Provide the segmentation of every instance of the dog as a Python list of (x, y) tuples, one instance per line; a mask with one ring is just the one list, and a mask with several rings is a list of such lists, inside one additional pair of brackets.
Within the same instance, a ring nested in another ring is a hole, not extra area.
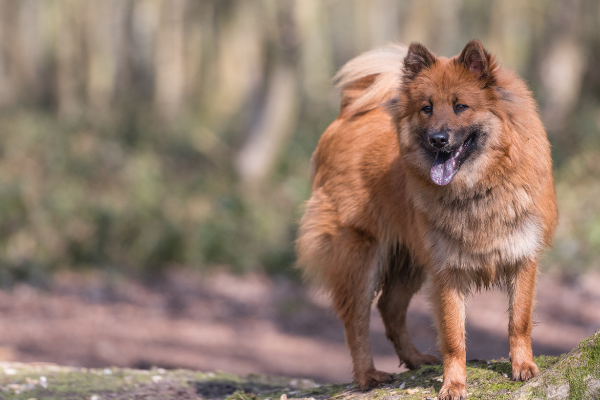
[(392, 380), (392, 375), (375, 369), (370, 348), (369, 335), (370, 308), (376, 294), (381, 292), (377, 305), (385, 325), (387, 338), (392, 342), (400, 360), (410, 369), (440, 362), (436, 356), (419, 352), (407, 334), (406, 315), (410, 299), (425, 284), (432, 307), (445, 374), (439, 400), (466, 398), (465, 299), (471, 291), (497, 286), (506, 288), (509, 299), (509, 340), (513, 379), (525, 381), (539, 374), (531, 349), (532, 314), (539, 253), (551, 243), (558, 219), (549, 143), (530, 90), (514, 72), (499, 65), (494, 56), (487, 52), (479, 41), (472, 40), (453, 58), (438, 57), (418, 42), (407, 47), (395, 45), (368, 52), (348, 62), (334, 78), (341, 91), (340, 114), (321, 137), (311, 160), (312, 192), (299, 226), (296, 243), (297, 263), (306, 276), (322, 284), (331, 295), (333, 306), (343, 323), (347, 342), (352, 358), (355, 384), (363, 390)]

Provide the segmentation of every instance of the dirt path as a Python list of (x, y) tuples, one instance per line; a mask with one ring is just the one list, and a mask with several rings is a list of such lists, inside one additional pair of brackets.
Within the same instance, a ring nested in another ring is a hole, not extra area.
[[(0, 361), (49, 362), (72, 366), (93, 367), (111, 366), (145, 368), (152, 366), (167, 368), (180, 367), (198, 370), (221, 370), (240, 374), (255, 373), (313, 378), (319, 381), (342, 382), (351, 380), (351, 363), (344, 341), (342, 326), (330, 310), (326, 299), (313, 290), (285, 279), (273, 279), (257, 275), (241, 277), (220, 273), (206, 278), (186, 272), (177, 272), (168, 277), (161, 286), (153, 288), (125, 280), (109, 280), (95, 276), (62, 276), (46, 291), (22, 285), (0, 293)], [(600, 327), (600, 275), (587, 275), (570, 284), (549, 276), (539, 277), (536, 316), (538, 324), (533, 330), (534, 353), (552, 355), (567, 352)], [(506, 297), (499, 290), (473, 295), (468, 304), (468, 358), (499, 358), (508, 355)], [(436, 352), (434, 333), (424, 295), (418, 295), (411, 305), (409, 317), (410, 332), (420, 350)], [(385, 337), (384, 326), (374, 309), (371, 330), (376, 367), (391, 372), (399, 372), (398, 361)]]

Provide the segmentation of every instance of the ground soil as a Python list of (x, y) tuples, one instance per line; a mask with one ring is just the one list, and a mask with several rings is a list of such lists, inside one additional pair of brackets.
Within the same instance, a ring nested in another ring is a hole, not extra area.
[[(344, 342), (343, 328), (331, 310), (326, 297), (313, 288), (286, 278), (270, 278), (261, 274), (238, 276), (222, 272), (204, 276), (181, 270), (169, 274), (158, 283), (144, 284), (122, 278), (91, 274), (82, 275), (62, 274), (44, 289), (24, 284), (0, 291), (0, 361), (49, 362), (70, 366), (93, 367), (111, 366), (141, 368), (185, 368), (208, 371), (221, 370), (238, 374), (256, 373), (261, 374), (312, 378), (320, 382), (347, 382), (351, 380), (351, 361)], [(550, 274), (542, 274), (539, 280), (533, 343), (534, 354), (556, 355), (567, 352), (600, 327), (600, 275), (588, 274), (576, 279), (566, 279)], [(508, 356), (506, 297), (502, 291), (494, 290), (473, 295), (469, 300), (467, 318), (468, 344), (467, 359), (489, 359)], [(424, 295), (418, 294), (411, 305), (409, 315), (410, 332), (419, 350), (437, 353), (430, 315)], [(399, 372), (398, 361), (385, 336), (384, 328), (376, 309), (372, 311), (371, 335), (376, 367), (389, 372)]]

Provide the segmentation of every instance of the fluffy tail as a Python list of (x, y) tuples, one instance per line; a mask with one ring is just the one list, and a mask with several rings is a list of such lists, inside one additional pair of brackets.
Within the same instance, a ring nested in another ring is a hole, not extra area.
[(389, 45), (384, 47), (367, 52), (351, 60), (340, 69), (333, 79), (335, 84), (342, 91), (341, 113), (350, 117), (357, 114), (369, 111), (394, 98), (401, 84), (403, 61), (407, 53), (407, 48), (400, 45)]

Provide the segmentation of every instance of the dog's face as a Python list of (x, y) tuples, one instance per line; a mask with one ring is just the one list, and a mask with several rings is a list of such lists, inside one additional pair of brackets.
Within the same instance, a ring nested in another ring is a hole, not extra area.
[(470, 187), (479, 180), (483, 171), (489, 169), (494, 162), (492, 158), (497, 157), (491, 149), (503, 148), (501, 118), (493, 112), (497, 105), (497, 92), (494, 88), (494, 75), (495, 61), (477, 41), (471, 41), (459, 56), (450, 59), (436, 57), (420, 44), (412, 44), (404, 61), (403, 83), (395, 115), (403, 160), (409, 169), (420, 178), (436, 185), (465, 184)]

